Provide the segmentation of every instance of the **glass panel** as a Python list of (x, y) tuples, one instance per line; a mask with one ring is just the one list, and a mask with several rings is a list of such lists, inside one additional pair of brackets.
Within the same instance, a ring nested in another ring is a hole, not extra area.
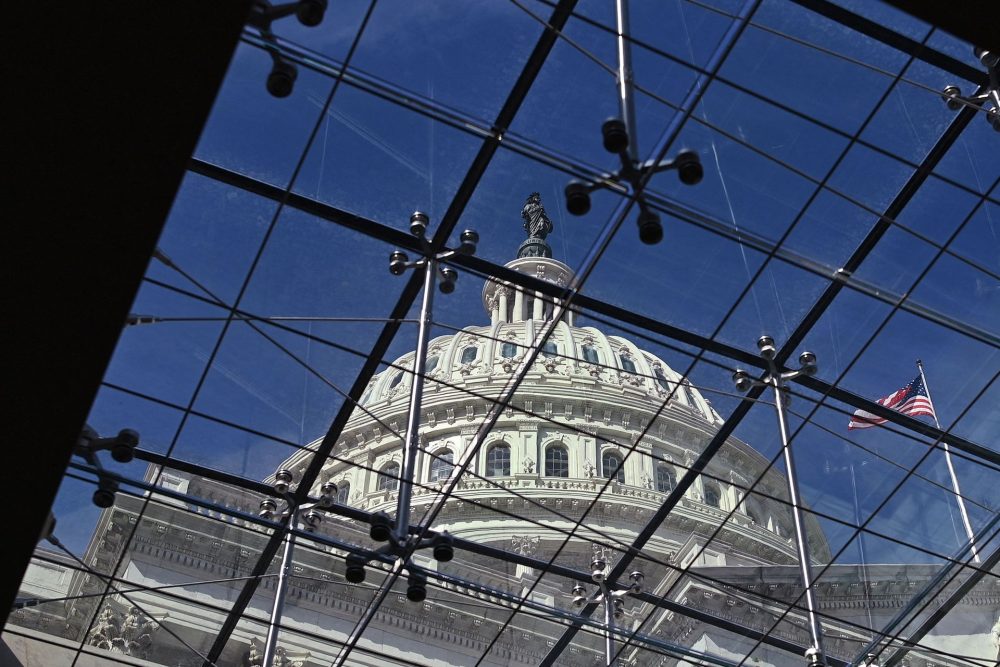
[[(457, 10), (443, 6), (420, 8), (410, 3), (391, 0), (375, 8), (365, 38), (361, 40), (352, 65), (454, 107), (461, 108), (483, 118), (494, 119), (541, 31), (541, 26), (513, 4), (482, 8), (465, 7)], [(462, 26), (460, 39), (457, 32), (442, 30), (445, 25)], [(535, 7), (547, 17), (550, 12)]]
[[(805, 6), (764, 0), (739, 29), (734, 2), (633, 3), (632, 42), (638, 152), (643, 159), (660, 143), (668, 160), (687, 146), (702, 163), (702, 182), (688, 185), (667, 169), (638, 188), (623, 186), (621, 158), (604, 150), (600, 124), (618, 113), (613, 3), (582, 0), (557, 32), (548, 2), (463, 5), (383, 1), (367, 17), (368, 3), (332, 2), (321, 30), (305, 28), (292, 16), (274, 23), (284, 53), (298, 62), (297, 86), (281, 101), (264, 91), (272, 57), (246, 31), (195, 155), (224, 171), (185, 178), (87, 422), (104, 437), (132, 427), (141, 434), (133, 461), (108, 439), (74, 457), (55, 504), (57, 542), (40, 542), (4, 636), (16, 650), (50, 641), (43, 664), (119, 660), (186, 667), (204, 664), (258, 665), (279, 580), (285, 500), (312, 503), (328, 481), (338, 490), (293, 522), (299, 527), (277, 647), (282, 664), (367, 664), (605, 664), (605, 607), (573, 601), (596, 594), (595, 559), (622, 602), (613, 647), (628, 664), (799, 665), (810, 641), (773, 390), (736, 391), (731, 378), (737, 367), (764, 376), (755, 338), (772, 334), (782, 349), (777, 370), (795, 371), (800, 351), (813, 350), (820, 364), (813, 379), (787, 376), (790, 437), (828, 654), (843, 663), (862, 664), (866, 653), (952, 665), (991, 660), (990, 575), (974, 559), (995, 559), (997, 517), (998, 291), (995, 134), (979, 116), (943, 146), (957, 114), (940, 98), (943, 85), (973, 85)], [(371, 513), (395, 514), (413, 373), (426, 376), (418, 420), (421, 445), (409, 511), (416, 549), (397, 578), (395, 556), (370, 538)], [(385, 259), (398, 246), (415, 261), (435, 252), (460, 276), (453, 291), (434, 298), (426, 360), (414, 358), (421, 311), (420, 265), (393, 277)], [(885, 5), (838, 3), (894, 32), (982, 69), (968, 46)], [(848, 428), (854, 414), (915, 380), (920, 359), (935, 409), (866, 429)], [(585, 216), (569, 215), (564, 189), (572, 177), (598, 181)], [(537, 192), (553, 229), (526, 244), (524, 201)], [(655, 248), (641, 244), (633, 223), (658, 214), (665, 236)], [(413, 210), (428, 213), (430, 246), (406, 233)], [(450, 253), (467, 227), (480, 233), (475, 257)], [(154, 632), (123, 597), (132, 595), (163, 627)], [(927, 177), (918, 166), (938, 144), (945, 154)], [(353, 647), (343, 648), (366, 611), (372, 619)], [(553, 323), (561, 299), (570, 299), (572, 311)], [(627, 593), (641, 571), (644, 596)], [(495, 284), (510, 288), (503, 311)], [(520, 367), (537, 345), (537, 362)]]
[[(868, 110), (873, 107), (890, 82), (886, 76), (850, 62), (830, 57), (817, 50), (797, 42), (785, 39), (756, 27), (750, 27), (744, 34), (721, 70), (726, 79), (754, 88), (768, 97), (840, 129), (850, 132), (858, 128)], [(801, 8), (769, 3), (771, 17), (781, 17), (784, 24), (792, 21), (795, 14), (806, 12)], [(823, 83), (808, 74), (818, 70), (826, 72), (829, 78)], [(902, 64), (901, 55), (883, 47), (881, 51), (889, 54), (895, 63)], [(809, 40), (820, 38), (821, 30), (806, 30)], [(800, 65), (791, 69), (784, 65), (792, 59)], [(810, 23), (822, 24), (822, 20), (810, 15)], [(837, 41), (838, 48), (846, 42)]]

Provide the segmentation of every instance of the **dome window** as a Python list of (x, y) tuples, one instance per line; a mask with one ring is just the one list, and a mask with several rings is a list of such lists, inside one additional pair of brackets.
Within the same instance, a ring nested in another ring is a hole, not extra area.
[(336, 500), (337, 503), (343, 505), (347, 505), (350, 495), (350, 483), (345, 480), (338, 485), (338, 490)]
[(671, 492), (676, 486), (676, 478), (674, 473), (667, 465), (659, 465), (656, 470), (656, 489), (658, 492), (667, 493)]
[(610, 451), (606, 451), (602, 456), (602, 473), (605, 478), (614, 479), (620, 483), (624, 483), (625, 479), (622, 459), (619, 455)]
[(690, 385), (685, 382), (683, 385), (685, 396), (688, 402), (689, 406), (693, 409), (697, 409), (697, 404), (693, 392), (690, 387)]
[(478, 349), (476, 345), (471, 345), (464, 348), (462, 351), (460, 360), (462, 364), (469, 364), (474, 362), (478, 355)]
[(717, 484), (713, 483), (704, 483), (704, 503), (713, 507), (721, 508), (721, 492)]
[(621, 364), (622, 369), (626, 372), (632, 374), (637, 374), (637, 369), (635, 364), (632, 359), (628, 356), (624, 355), (619, 355), (619, 359)]
[(389, 384), (389, 389), (392, 389), (398, 386), (402, 380), (404, 372), (400, 370), (392, 379)]
[(657, 384), (665, 391), (670, 391), (670, 387), (669, 382), (660, 367), (654, 368), (654, 373), (656, 380)]
[(377, 486), (377, 491), (394, 491), (398, 489), (400, 473), (400, 466), (396, 463), (390, 463), (381, 469), (378, 475)]
[(447, 480), (451, 475), (454, 468), (454, 453), (449, 450), (442, 450), (436, 454), (435, 458), (432, 459), (429, 472), (429, 481), (433, 482)]
[(486, 469), (486, 477), (510, 476), (511, 472), (510, 457), (510, 447), (506, 444), (497, 444), (490, 448), (487, 454)]
[(517, 345), (512, 342), (504, 342), (501, 346), (501, 356), (504, 358), (510, 358), (514, 357), (517, 353)]
[(545, 475), (552, 477), (568, 477), (568, 472), (569, 466), (567, 450), (561, 446), (555, 445), (548, 447), (545, 451)]
[(550, 357), (554, 357), (558, 355), (558, 348), (556, 343), (552, 341), (548, 341), (542, 345), (541, 349), (542, 355)]
[(593, 364), (599, 364), (599, 356), (597, 350), (593, 346), (589, 345), (583, 345), (582, 350), (583, 358), (585, 362)]
[(426, 374), (430, 373), (436, 369), (438, 365), (439, 361), (439, 355), (434, 355), (427, 358), (425, 362), (424, 369), (424, 373)]

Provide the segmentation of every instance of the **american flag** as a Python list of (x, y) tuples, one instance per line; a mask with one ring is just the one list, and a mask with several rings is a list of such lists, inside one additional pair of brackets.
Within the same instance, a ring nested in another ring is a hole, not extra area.
[[(921, 377), (919, 374), (912, 382), (890, 395), (877, 401), (878, 404), (897, 411), (907, 416), (928, 416), (935, 417), (934, 409)], [(882, 424), (889, 420), (860, 409), (853, 414), (848, 426), (849, 430), (868, 428)]]

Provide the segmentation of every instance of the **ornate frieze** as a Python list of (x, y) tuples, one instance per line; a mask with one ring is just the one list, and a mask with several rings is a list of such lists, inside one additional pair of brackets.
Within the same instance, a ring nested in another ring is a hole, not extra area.
[[(158, 623), (144, 613), (137, 607), (133, 606), (126, 612), (115, 611), (109, 603), (102, 609), (87, 638), (86, 643), (98, 648), (142, 659), (146, 659), (153, 643), (153, 637), (159, 627)], [(162, 621), (166, 614), (156, 619)]]
[[(273, 667), (305, 667), (311, 654), (305, 651), (299, 652), (289, 652), (280, 644), (275, 647)], [(251, 638), (249, 648), (243, 658), (243, 667), (263, 667), (265, 648), (264, 642), (256, 638)]]

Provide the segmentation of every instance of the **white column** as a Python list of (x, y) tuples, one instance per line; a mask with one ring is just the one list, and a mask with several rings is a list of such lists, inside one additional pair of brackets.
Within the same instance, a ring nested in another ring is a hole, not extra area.
[(522, 289), (515, 287), (514, 310), (511, 321), (515, 322), (524, 321), (524, 293)]
[(541, 293), (536, 292), (534, 297), (533, 310), (533, 319), (538, 320), (542, 320), (543, 314), (543, 310), (544, 302)]
[(508, 316), (508, 298), (507, 294), (508, 290), (504, 288), (500, 288), (498, 291), (499, 295), (499, 312), (501, 321), (505, 322), (509, 322), (510, 320)]

